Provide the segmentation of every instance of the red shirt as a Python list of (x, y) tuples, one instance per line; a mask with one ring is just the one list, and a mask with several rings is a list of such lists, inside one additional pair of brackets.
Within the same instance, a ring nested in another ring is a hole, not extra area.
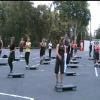
[(99, 52), (100, 48), (99, 45), (95, 45), (94, 48), (95, 52)]
[(77, 44), (75, 43), (73, 44), (72, 45), (73, 48), (77, 48)]

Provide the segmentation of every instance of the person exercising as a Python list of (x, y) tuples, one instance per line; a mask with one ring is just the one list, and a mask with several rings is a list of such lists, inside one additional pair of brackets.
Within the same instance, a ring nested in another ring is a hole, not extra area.
[(75, 40), (73, 42), (73, 55), (75, 58), (77, 51), (77, 44)]
[(71, 45), (70, 40), (69, 38), (67, 49), (66, 48), (67, 56), (66, 65), (68, 65), (70, 61), (71, 51)]
[(96, 42), (95, 47), (94, 45), (94, 49), (95, 53), (94, 51), (95, 55), (95, 64), (98, 65), (99, 55), (100, 45), (99, 47), (99, 42)]
[(48, 45), (49, 54), (49, 58), (51, 58), (52, 46), (52, 42), (50, 41)]
[(11, 41), (9, 46), (10, 52), (8, 59), (8, 63), (10, 68), (10, 73), (13, 73), (13, 62), (15, 58), (15, 46), (16, 48), (15, 43), (15, 38), (13, 37), (12, 36)]
[(1, 38), (1, 35), (0, 38), (0, 58), (1, 56), (3, 46), (3, 42)]
[[(57, 43), (56, 50), (56, 61), (55, 68), (56, 82), (56, 86), (58, 86), (62, 87), (63, 81), (64, 67), (64, 53), (66, 53), (66, 46), (64, 44), (64, 37), (61, 37), (58, 44)], [(60, 77), (60, 82), (59, 80)], [(60, 73), (59, 74), (59, 72), (60, 72)]]
[(65, 40), (66, 49), (67, 57), (66, 55), (66, 60), (65, 61), (66, 65), (64, 69), (64, 72), (66, 72), (67, 65), (69, 64), (70, 58), (71, 48), (70, 44), (71, 46), (70, 41), (70, 39), (66, 39), (68, 40)]
[(25, 46), (25, 57), (26, 67), (29, 67), (29, 58), (31, 49), (31, 45), (30, 38), (28, 36), (27, 39)]
[(89, 51), (89, 57), (91, 57), (92, 48), (92, 44), (90, 40)]
[(23, 38), (21, 38), (21, 40), (19, 44), (20, 57), (20, 58), (23, 57), (22, 52), (23, 54), (24, 44), (25, 42)]
[(42, 63), (44, 59), (44, 58), (46, 47), (47, 43), (46, 45), (46, 41), (43, 37), (41, 44), (40, 42), (40, 64), (42, 64)]

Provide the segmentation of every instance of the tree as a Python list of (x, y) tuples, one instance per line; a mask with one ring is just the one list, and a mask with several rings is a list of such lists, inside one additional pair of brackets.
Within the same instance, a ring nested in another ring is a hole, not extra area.
[(32, 26), (33, 28), (33, 20), (32, 22), (33, 18), (33, 13), (32, 8), (33, 10), (31, 3), (32, 2), (26, 1), (2, 1), (1, 3), (1, 7), (4, 11), (6, 14), (4, 17), (6, 21), (5, 22), (1, 29), (3, 30), (2, 33), (3, 36), (6, 36), (6, 38), (14, 36), (16, 37), (16, 44), (20, 43), (18, 42), (23, 35), (23, 34), (27, 34), (31, 35), (29, 34), (33, 32)]
[(100, 25), (99, 28), (95, 31), (96, 35), (95, 37), (96, 39), (100, 39)]
[(79, 29), (77, 28), (80, 27), (82, 28), (84, 25), (85, 29), (88, 24), (90, 19), (89, 20), (90, 16), (90, 12), (88, 8), (88, 5), (86, 1), (55, 1), (54, 4), (56, 5), (56, 9), (59, 10), (60, 16), (64, 19), (68, 21), (66, 22), (70, 25), (67, 26), (71, 26), (69, 28), (73, 29), (74, 34), (72, 35), (74, 35), (74, 39), (76, 40), (78, 35), (77, 33)]

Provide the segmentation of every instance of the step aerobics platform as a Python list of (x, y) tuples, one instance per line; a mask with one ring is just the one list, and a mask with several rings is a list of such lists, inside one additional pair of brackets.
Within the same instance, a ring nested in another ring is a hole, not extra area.
[(40, 64), (42, 65), (45, 64), (46, 65), (50, 64), (50, 61), (44, 61)]
[(81, 59), (83, 57), (77, 56), (73, 57), (77, 59)]
[(77, 60), (75, 59), (77, 58), (72, 58), (73, 61)]
[(62, 87), (58, 86), (55, 86), (55, 91), (58, 92), (71, 91), (75, 90), (73, 91), (75, 91), (77, 87), (78, 86), (72, 85), (63, 85)]
[(70, 64), (78, 64), (79, 62), (75, 60), (74, 61), (70, 61)]
[(50, 58), (45, 58), (44, 61), (50, 61)]
[(70, 68), (78, 68), (80, 66), (77, 64), (68, 64), (67, 67)]
[(94, 60), (94, 58), (88, 58), (88, 60)]
[(65, 72), (65, 75), (68, 76), (76, 76), (76, 73), (74, 72)]
[(20, 59), (19, 58), (15, 58), (14, 61), (20, 61)]
[(8, 73), (8, 78), (11, 78), (9, 77), (14, 78), (24, 78), (24, 74), (22, 73), (10, 73), (9, 75)]
[(51, 59), (56, 59), (56, 57), (51, 57)]
[(34, 66), (30, 67), (26, 67), (26, 70), (38, 70), (40, 68), (36, 66), (32, 67)]
[(100, 68), (100, 64), (96, 65), (94, 63), (94, 67)]
[(7, 63), (2, 63), (0, 62), (1, 67), (2, 65), (5, 66), (9, 64)]

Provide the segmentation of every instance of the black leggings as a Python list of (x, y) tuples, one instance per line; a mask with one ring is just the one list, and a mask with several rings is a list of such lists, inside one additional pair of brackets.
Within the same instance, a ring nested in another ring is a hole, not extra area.
[(14, 52), (10, 52), (10, 54), (8, 58), (8, 63), (10, 68), (10, 72), (14, 71), (13, 70), (13, 64), (12, 64), (15, 58), (15, 52), (13, 51)]
[(90, 48), (89, 53), (89, 57), (91, 57), (91, 54), (92, 50)]
[(25, 59), (27, 66), (29, 64), (29, 60), (30, 52), (25, 52)]
[(70, 58), (71, 57), (73, 57), (73, 48), (71, 48)]
[(67, 64), (69, 64), (70, 60), (70, 58), (71, 54), (69, 53), (67, 53), (66, 65)]
[(1, 57), (2, 50), (0, 50), (0, 55)]
[(95, 60), (99, 60), (99, 52), (95, 52)]
[(45, 56), (45, 48), (41, 48), (40, 51), (40, 56), (41, 58), (44, 54)]
[(60, 61), (58, 57), (56, 57), (56, 61), (55, 70), (55, 74), (58, 74), (59, 70), (61, 75), (62, 74), (64, 73), (64, 56), (63, 58), (62, 56), (63, 59), (61, 60)]
[(49, 56), (51, 59), (51, 49), (49, 49)]

